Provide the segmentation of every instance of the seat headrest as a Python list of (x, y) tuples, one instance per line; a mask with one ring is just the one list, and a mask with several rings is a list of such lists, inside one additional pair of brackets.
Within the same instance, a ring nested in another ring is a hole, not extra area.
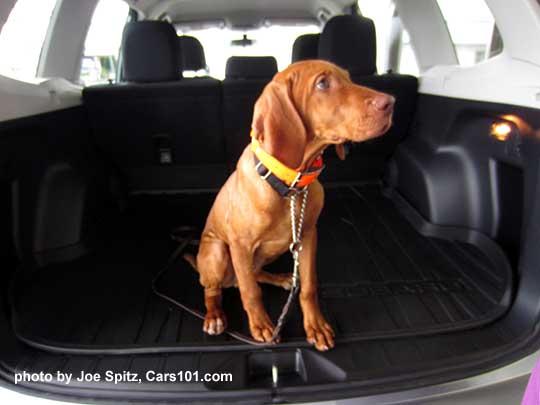
[(334, 17), (327, 22), (319, 39), (319, 58), (332, 62), (349, 71), (350, 74), (363, 75), (371, 75), (376, 73), (376, 40), (375, 27), (372, 20), (361, 16), (344, 15)]
[(292, 54), (292, 63), (299, 61), (313, 59), (318, 59), (318, 52), (319, 40), (320, 34), (305, 34), (298, 37), (295, 41), (293, 45)]
[(182, 75), (177, 71), (181, 59), (180, 52), (177, 42), (177, 35), (172, 25), (164, 21), (142, 21), (126, 23), (123, 34), (122, 43), (123, 80), (137, 82), (151, 82), (170, 81), (179, 79)]
[(185, 35), (178, 38), (179, 43), (180, 51), (182, 58), (181, 70), (186, 71), (196, 71), (206, 69), (206, 63), (204, 51), (203, 46), (197, 38), (190, 36)]
[(248, 57), (246, 56), (232, 56), (227, 60), (226, 69), (226, 78), (234, 78), (236, 79), (241, 78), (245, 79), (248, 78), (252, 79), (259, 78), (272, 78), (277, 72), (277, 62), (275, 58), (271, 56)]

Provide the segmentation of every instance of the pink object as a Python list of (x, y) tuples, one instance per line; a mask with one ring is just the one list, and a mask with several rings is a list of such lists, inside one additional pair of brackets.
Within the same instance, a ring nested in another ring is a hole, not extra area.
[(522, 401), (522, 405), (540, 405), (540, 361), (538, 361), (533, 369)]

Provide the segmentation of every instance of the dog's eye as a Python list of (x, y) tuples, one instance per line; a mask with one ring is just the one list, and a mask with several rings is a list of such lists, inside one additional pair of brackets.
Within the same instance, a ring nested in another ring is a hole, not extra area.
[(327, 90), (329, 87), (329, 81), (325, 78), (321, 78), (316, 84), (316, 88), (319, 90)]

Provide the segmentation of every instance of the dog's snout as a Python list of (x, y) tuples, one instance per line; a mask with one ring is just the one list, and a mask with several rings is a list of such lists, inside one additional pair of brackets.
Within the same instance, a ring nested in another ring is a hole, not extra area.
[(395, 102), (395, 98), (393, 96), (381, 94), (369, 99), (368, 100), (368, 104), (378, 111), (383, 112), (388, 112), (392, 109)]

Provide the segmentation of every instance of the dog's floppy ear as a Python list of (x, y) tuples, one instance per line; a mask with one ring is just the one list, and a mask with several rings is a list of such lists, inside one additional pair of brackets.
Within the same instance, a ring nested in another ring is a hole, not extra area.
[(299, 168), (302, 162), (307, 139), (307, 134), (302, 119), (297, 110), (292, 98), (291, 91), (292, 84), (291, 80), (279, 80), (273, 79), (264, 89), (262, 94), (255, 104), (252, 126), (253, 135), (260, 143), (264, 150), (289, 167), (295, 169)]

